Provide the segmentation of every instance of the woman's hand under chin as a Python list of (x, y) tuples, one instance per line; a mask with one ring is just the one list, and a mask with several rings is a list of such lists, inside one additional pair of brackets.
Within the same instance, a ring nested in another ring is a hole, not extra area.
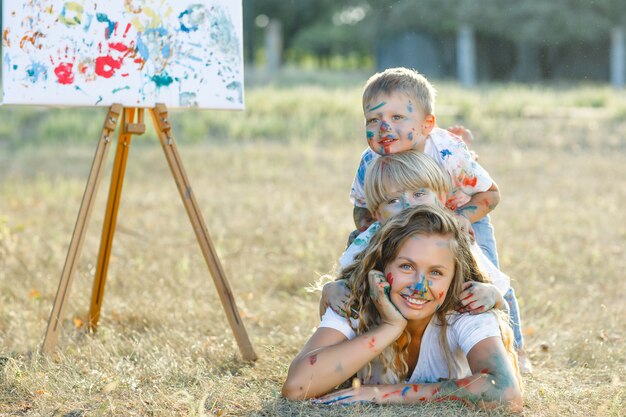
[(373, 270), (369, 272), (368, 276), (370, 292), (370, 296), (374, 303), (381, 317), (381, 323), (387, 324), (392, 326), (401, 328), (403, 330), (407, 326), (407, 321), (392, 302), (389, 297), (391, 286), (389, 282), (385, 279), (384, 275), (381, 271)]

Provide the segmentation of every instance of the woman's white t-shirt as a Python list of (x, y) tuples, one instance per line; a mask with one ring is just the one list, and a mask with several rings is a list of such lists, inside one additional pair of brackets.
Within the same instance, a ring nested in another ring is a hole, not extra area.
[[(448, 326), (447, 331), (447, 348), (452, 360), (451, 369), (453, 373), (449, 374), (446, 358), (441, 342), (440, 336), (442, 328), (437, 318), (433, 316), (422, 337), (418, 361), (412, 374), (404, 383), (425, 383), (436, 382), (442, 378), (463, 378), (472, 374), (467, 359), (467, 353), (479, 342), (490, 337), (501, 337), (498, 321), (494, 313), (490, 312), (474, 315), (463, 313), (452, 312), (447, 315)], [(350, 340), (356, 337), (355, 329), (358, 325), (358, 320), (353, 319), (349, 320), (337, 314), (332, 309), (327, 308), (319, 327), (330, 328), (337, 330)], [(371, 377), (362, 382), (366, 384), (385, 383), (382, 379), (382, 364), (375, 359), (372, 363)], [(365, 374), (361, 371), (357, 375), (363, 380)], [(391, 379), (389, 383), (398, 382)]]

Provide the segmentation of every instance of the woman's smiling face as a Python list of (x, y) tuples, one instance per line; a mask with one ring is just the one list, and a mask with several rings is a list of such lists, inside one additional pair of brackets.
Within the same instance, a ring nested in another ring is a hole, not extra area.
[(415, 235), (408, 238), (402, 245), (397, 256), (385, 268), (385, 275), (391, 285), (390, 300), (407, 320), (417, 320), (430, 319), (444, 301), (455, 272), (455, 260), (451, 245), (454, 239), (448, 235)]

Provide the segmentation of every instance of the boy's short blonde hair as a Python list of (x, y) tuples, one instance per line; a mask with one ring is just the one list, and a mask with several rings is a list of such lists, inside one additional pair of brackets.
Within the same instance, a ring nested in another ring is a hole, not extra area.
[(381, 204), (388, 200), (394, 191), (403, 190), (418, 190), (422, 188), (427, 188), (433, 191), (438, 195), (446, 195), (449, 188), (449, 181), (442, 170), (433, 158), (419, 151), (410, 150), (403, 152), (382, 156), (374, 160), (367, 169), (365, 179), (364, 186), (367, 208), (371, 213), (375, 213)]
[(416, 100), (417, 103), (426, 114), (434, 114), (435, 110), (435, 101), (436, 91), (432, 84), (421, 74), (417, 70), (401, 67), (387, 69), (382, 72), (375, 74), (369, 78), (365, 85), (362, 100), (363, 110), (367, 111), (366, 106), (380, 95), (401, 92)]

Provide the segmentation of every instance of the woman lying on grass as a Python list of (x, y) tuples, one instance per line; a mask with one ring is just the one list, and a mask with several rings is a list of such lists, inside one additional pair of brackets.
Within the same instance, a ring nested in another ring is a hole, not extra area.
[[(513, 411), (522, 410), (521, 382), (517, 368), (510, 327), (495, 311), (474, 315), (454, 311), (459, 305), (464, 281), (484, 281), (469, 248), (469, 239), (451, 215), (441, 208), (430, 206), (420, 206), (404, 210), (387, 221), (374, 236), (370, 244), (342, 274), (351, 276), (351, 292), (347, 311), (356, 311), (357, 319), (349, 319), (327, 309), (320, 326), (292, 362), (282, 393), (288, 399), (306, 399), (325, 395), (316, 401), (326, 404), (346, 404), (362, 402), (385, 403), (416, 403), (424, 401), (454, 400), (486, 408), (502, 405)], [(355, 373), (358, 377), (351, 388), (327, 394), (336, 386), (350, 379)]]

